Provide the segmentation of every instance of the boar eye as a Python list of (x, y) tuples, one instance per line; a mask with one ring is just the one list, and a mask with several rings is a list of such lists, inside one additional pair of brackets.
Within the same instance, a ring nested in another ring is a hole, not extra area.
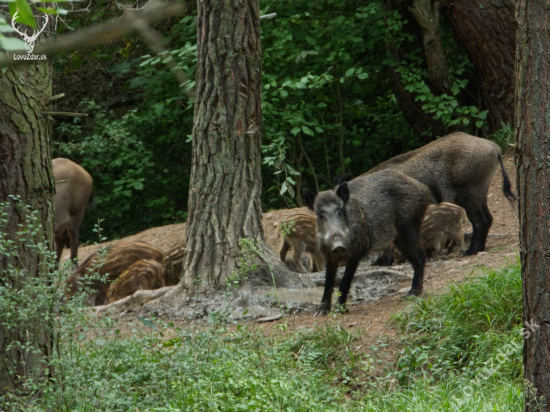
[(325, 218), (325, 214), (321, 212), (321, 213), (318, 214), (319, 221), (320, 220), (324, 220)]
[(337, 217), (339, 218), (343, 217), (343, 214), (341, 210), (337, 210), (336, 213)]

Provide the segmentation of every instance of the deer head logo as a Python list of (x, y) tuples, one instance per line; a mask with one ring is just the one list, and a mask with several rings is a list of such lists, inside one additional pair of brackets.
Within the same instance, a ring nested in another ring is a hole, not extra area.
[(18, 10), (14, 15), (12, 21), (12, 26), (16, 32), (20, 34), (23, 39), (26, 43), (26, 50), (28, 54), (32, 53), (34, 46), (35, 42), (47, 25), (49, 19), (48, 14), (44, 15), (45, 21), (43, 27), (38, 31), (34, 31), (33, 35), (28, 37), (26, 30), (22, 33), (16, 26), (15, 21), (19, 14)]

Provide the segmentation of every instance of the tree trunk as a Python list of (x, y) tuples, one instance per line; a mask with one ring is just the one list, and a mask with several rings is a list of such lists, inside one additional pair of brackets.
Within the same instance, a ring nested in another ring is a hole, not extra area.
[(550, 58), (547, 51), (550, 47), (550, 38), (540, 33), (548, 33), (550, 25), (544, 3), (519, 1), (517, 12), (518, 17), (516, 82), (517, 84), (515, 117), (517, 142), (516, 159), (519, 202), (520, 234), (523, 293), (523, 321), (531, 325), (524, 335), (524, 377), (536, 391), (527, 390), (525, 394), (525, 411), (550, 411), (550, 250), (550, 227), (549, 223), (550, 209), (550, 143), (548, 139), (550, 132), (550, 118), (545, 114), (549, 111)]
[(515, 86), (514, 73), (517, 23), (515, 17), (516, 0), (505, 0), (497, 2), (486, 0), (455, 0), (449, 7), (446, 14), (460, 43), (465, 47), (478, 72), (485, 106), (489, 111), (488, 120), (491, 132), (499, 131), (502, 122), (514, 127), (514, 100)]
[[(4, 74), (0, 73), (0, 202), (8, 202), (7, 221), (2, 224), (1, 230), (8, 240), (17, 240), (20, 229), (18, 225), (25, 222), (26, 215), (20, 203), (29, 205), (32, 210), (37, 210), (44, 232), (38, 235), (38, 240), (47, 241), (49, 247), (53, 248), (53, 219), (54, 183), (50, 150), (50, 125), (46, 116), (42, 115), (51, 94), (51, 82), (50, 67), (47, 61), (36, 65), (29, 65), (19, 69), (8, 69)], [(25, 383), (29, 378), (41, 378), (47, 365), (44, 360), (50, 353), (50, 339), (42, 318), (21, 324), (19, 328), (7, 330), (2, 319), (2, 309), (0, 307), (0, 393), (6, 390), (26, 390)], [(17, 283), (7, 270), (11, 266), (26, 270), (29, 276), (47, 277), (47, 267), (40, 265), (42, 257), (38, 255), (36, 249), (23, 244), (17, 246), (18, 256), (8, 256), (0, 254), (0, 284), (7, 284), (17, 287)], [(6, 351), (6, 346), (13, 341), (25, 342), (40, 348), (39, 353), (28, 353), (22, 350)], [(19, 196), (22, 202), (18, 203), (10, 199), (10, 195)]]
[(261, 97), (261, 56), (259, 6), (257, 0), (226, 1), (220, 0), (205, 0), (198, 3), (197, 29), (198, 43), (195, 111), (194, 118), (192, 168), (189, 196), (187, 228), (187, 254), (183, 269), (183, 287), (193, 288), (193, 281), (198, 278), (212, 286), (221, 286), (231, 273), (238, 270), (240, 249), (238, 243), (241, 238), (260, 239), (262, 249), (268, 249), (263, 242), (262, 214), (260, 201), (261, 187), (261, 142), (262, 120)]

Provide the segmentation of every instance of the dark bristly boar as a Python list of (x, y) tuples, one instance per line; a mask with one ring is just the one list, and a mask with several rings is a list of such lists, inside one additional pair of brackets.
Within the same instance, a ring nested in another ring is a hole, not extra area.
[(472, 240), (465, 255), (472, 255), (484, 250), (488, 233), (493, 220), (487, 205), (487, 193), (493, 174), (500, 163), (503, 180), (503, 193), (512, 204), (516, 198), (511, 189), (510, 182), (504, 167), (501, 150), (494, 142), (459, 132), (445, 136), (420, 148), (396, 157), (382, 163), (369, 171), (365, 175), (389, 169), (398, 171), (419, 181), (429, 187), (434, 203), (447, 202), (454, 203), (464, 208), (473, 228)]
[(68, 159), (62, 158), (57, 158), (52, 160), (56, 191), (55, 198), (55, 223), (54, 230), (56, 249), (57, 253), (56, 258), (57, 263), (59, 263), (65, 243), (65, 234), (69, 236), (71, 252), (70, 259), (74, 260), (77, 256), (79, 240), (79, 229), (82, 222), (91, 193), (92, 189), (92, 177), (80, 166)]
[[(303, 214), (296, 214), (287, 219), (285, 223), (290, 229), (284, 238), (280, 252), (280, 259), (284, 264), (288, 250), (293, 248), (293, 260), (298, 269), (301, 273), (308, 273), (302, 263), (301, 256), (303, 252), (310, 253), (312, 260), (312, 271), (316, 272), (324, 269), (324, 259), (318, 249), (316, 233), (317, 219), (311, 216)], [(281, 233), (284, 227), (282, 222), (278, 229)]]
[(67, 282), (67, 295), (72, 296), (81, 287), (79, 284), (83, 276), (91, 273), (103, 276), (108, 274), (107, 284), (99, 280), (95, 280), (90, 287), (94, 291), (98, 291), (95, 300), (95, 305), (102, 305), (107, 303), (107, 292), (110, 285), (116, 279), (135, 262), (145, 259), (151, 259), (157, 261), (162, 265), (164, 256), (162, 250), (154, 246), (142, 241), (137, 241), (133, 242), (121, 243), (109, 248), (105, 257), (103, 257), (97, 252), (91, 255), (80, 265), (75, 270)]
[(143, 259), (134, 263), (118, 277), (118, 279), (110, 285), (107, 294), (108, 303), (112, 303), (116, 301), (124, 298), (133, 294), (139, 290), (152, 290), (164, 287), (163, 269), (163, 265), (155, 260), (149, 259)]
[(329, 313), (331, 306), (331, 299), (339, 261), (346, 262), (345, 272), (339, 288), (340, 292), (338, 303), (344, 312), (350, 286), (360, 260), (371, 252), (375, 252), (387, 248), (392, 241), (412, 264), (414, 271), (414, 275), (409, 295), (418, 295), (422, 293), (425, 256), (419, 246), (420, 230), (424, 214), (430, 202), (430, 192), (426, 186), (403, 174), (392, 170), (388, 170), (359, 177), (347, 182), (341, 183), (336, 190), (323, 191), (315, 196), (305, 187), (302, 192), (304, 203), (317, 213), (317, 235), (318, 245), (326, 264), (326, 275), (325, 288), (320, 308), (316, 315)]
[(173, 286), (178, 284), (180, 280), (180, 275), (183, 269), (183, 263), (185, 256), (186, 249), (185, 242), (179, 242), (171, 247), (165, 255), (164, 260), (164, 278), (165, 286)]

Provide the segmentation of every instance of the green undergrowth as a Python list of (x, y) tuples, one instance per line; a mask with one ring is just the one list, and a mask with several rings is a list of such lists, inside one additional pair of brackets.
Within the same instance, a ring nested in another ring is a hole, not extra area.
[(147, 328), (135, 328), (130, 336), (123, 336), (116, 321), (106, 318), (94, 323), (95, 331), (92, 339), (76, 330), (73, 337), (59, 341), (63, 353), (50, 383), (40, 396), (6, 396), (0, 403), (0, 410), (13, 411), (352, 411), (523, 411), (523, 389), (521, 375), (521, 281), (519, 264), (500, 270), (482, 270), (481, 274), (453, 287), (442, 295), (417, 300), (404, 312), (393, 318), (401, 332), (400, 353), (393, 357), (396, 361), (384, 363), (377, 351), (360, 349), (359, 340), (363, 332), (326, 325), (291, 332), (284, 324), (262, 332), (245, 325), (227, 325), (219, 316), (208, 326), (180, 329), (153, 319), (139, 319)]

